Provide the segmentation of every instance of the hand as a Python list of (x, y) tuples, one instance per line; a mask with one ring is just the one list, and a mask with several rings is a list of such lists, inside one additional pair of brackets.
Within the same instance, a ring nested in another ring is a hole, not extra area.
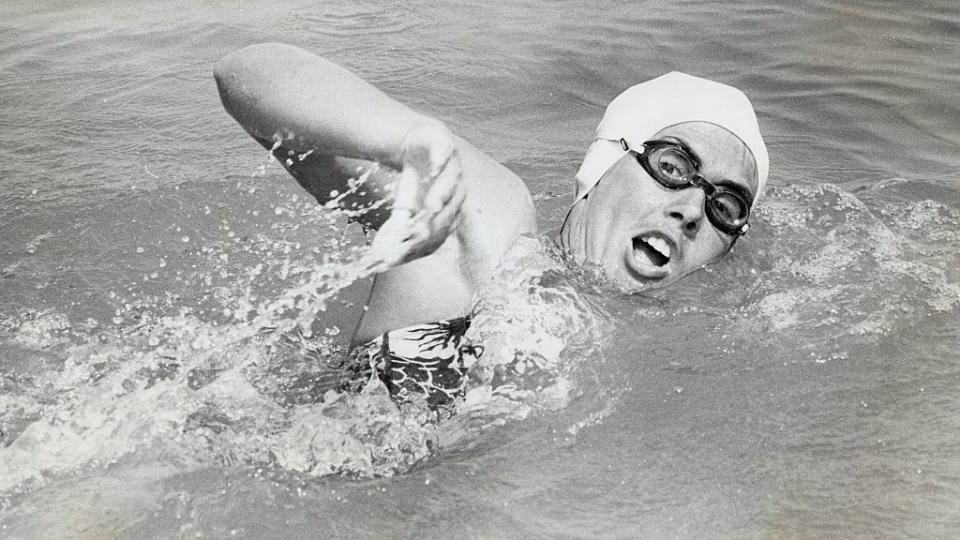
[(465, 195), (462, 177), (462, 165), (453, 136), (444, 125), (437, 123), (418, 126), (407, 133), (401, 145), (402, 172), (395, 189), (393, 208), (390, 218), (382, 225), (374, 237), (366, 259), (366, 269), (375, 272), (382, 272), (390, 268), (430, 254), (440, 247), (456, 227)]

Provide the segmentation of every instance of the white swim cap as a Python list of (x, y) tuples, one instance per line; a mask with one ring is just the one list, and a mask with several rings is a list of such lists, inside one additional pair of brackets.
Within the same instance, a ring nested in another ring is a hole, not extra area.
[(672, 72), (627, 89), (610, 103), (596, 131), (595, 140), (590, 147), (576, 175), (577, 183), (576, 201), (580, 200), (598, 183), (601, 178), (625, 153), (619, 139), (625, 139), (630, 148), (640, 148), (645, 141), (664, 128), (684, 122), (699, 121), (715, 124), (728, 130), (744, 142), (755, 159), (758, 175), (758, 183), (754, 206), (764, 190), (769, 168), (769, 157), (761, 135), (753, 107), (744, 93), (730, 86), (678, 72)]

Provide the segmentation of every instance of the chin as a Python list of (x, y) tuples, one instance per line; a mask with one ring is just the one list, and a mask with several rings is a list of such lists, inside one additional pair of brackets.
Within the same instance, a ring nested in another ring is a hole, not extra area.
[(676, 272), (672, 271), (662, 277), (654, 278), (642, 276), (633, 272), (627, 267), (620, 267), (606, 270), (606, 274), (615, 285), (621, 290), (626, 293), (636, 293), (661, 289), (669, 286), (677, 282), (691, 272)]
[(623, 268), (619, 268), (605, 271), (608, 281), (622, 292), (630, 294), (659, 289), (667, 286), (676, 280), (671, 276), (655, 279), (647, 278), (635, 275), (628, 270)]

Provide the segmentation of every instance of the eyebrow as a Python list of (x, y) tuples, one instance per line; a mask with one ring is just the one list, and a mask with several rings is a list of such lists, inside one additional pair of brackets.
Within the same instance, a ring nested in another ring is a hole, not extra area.
[(684, 151), (690, 155), (695, 160), (698, 167), (702, 164), (702, 160), (698, 154), (691, 148), (689, 143), (684, 139), (674, 136), (669, 137), (676, 140), (678, 144), (682, 147)]
[[(741, 183), (727, 178), (722, 178), (718, 180), (709, 180), (716, 185), (723, 186), (741, 192), (752, 204), (755, 198), (755, 196), (749, 186), (749, 182), (745, 180)], [(674, 139), (696, 162), (698, 169), (703, 162), (699, 155), (691, 148), (689, 143), (683, 138), (676, 136), (668, 135), (667, 137)]]

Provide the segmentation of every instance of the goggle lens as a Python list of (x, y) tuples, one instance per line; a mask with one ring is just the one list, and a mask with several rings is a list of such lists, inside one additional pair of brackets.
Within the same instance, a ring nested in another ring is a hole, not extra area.
[(736, 234), (745, 232), (744, 226), (749, 215), (749, 207), (747, 202), (737, 193), (721, 188), (717, 188), (713, 195), (707, 198), (706, 203), (707, 218), (720, 230), (729, 234)]
[(668, 187), (681, 188), (690, 184), (688, 179), (697, 172), (695, 165), (685, 153), (678, 149), (667, 147), (654, 147), (647, 155), (650, 164), (656, 164), (655, 170), (659, 173), (658, 181)]

